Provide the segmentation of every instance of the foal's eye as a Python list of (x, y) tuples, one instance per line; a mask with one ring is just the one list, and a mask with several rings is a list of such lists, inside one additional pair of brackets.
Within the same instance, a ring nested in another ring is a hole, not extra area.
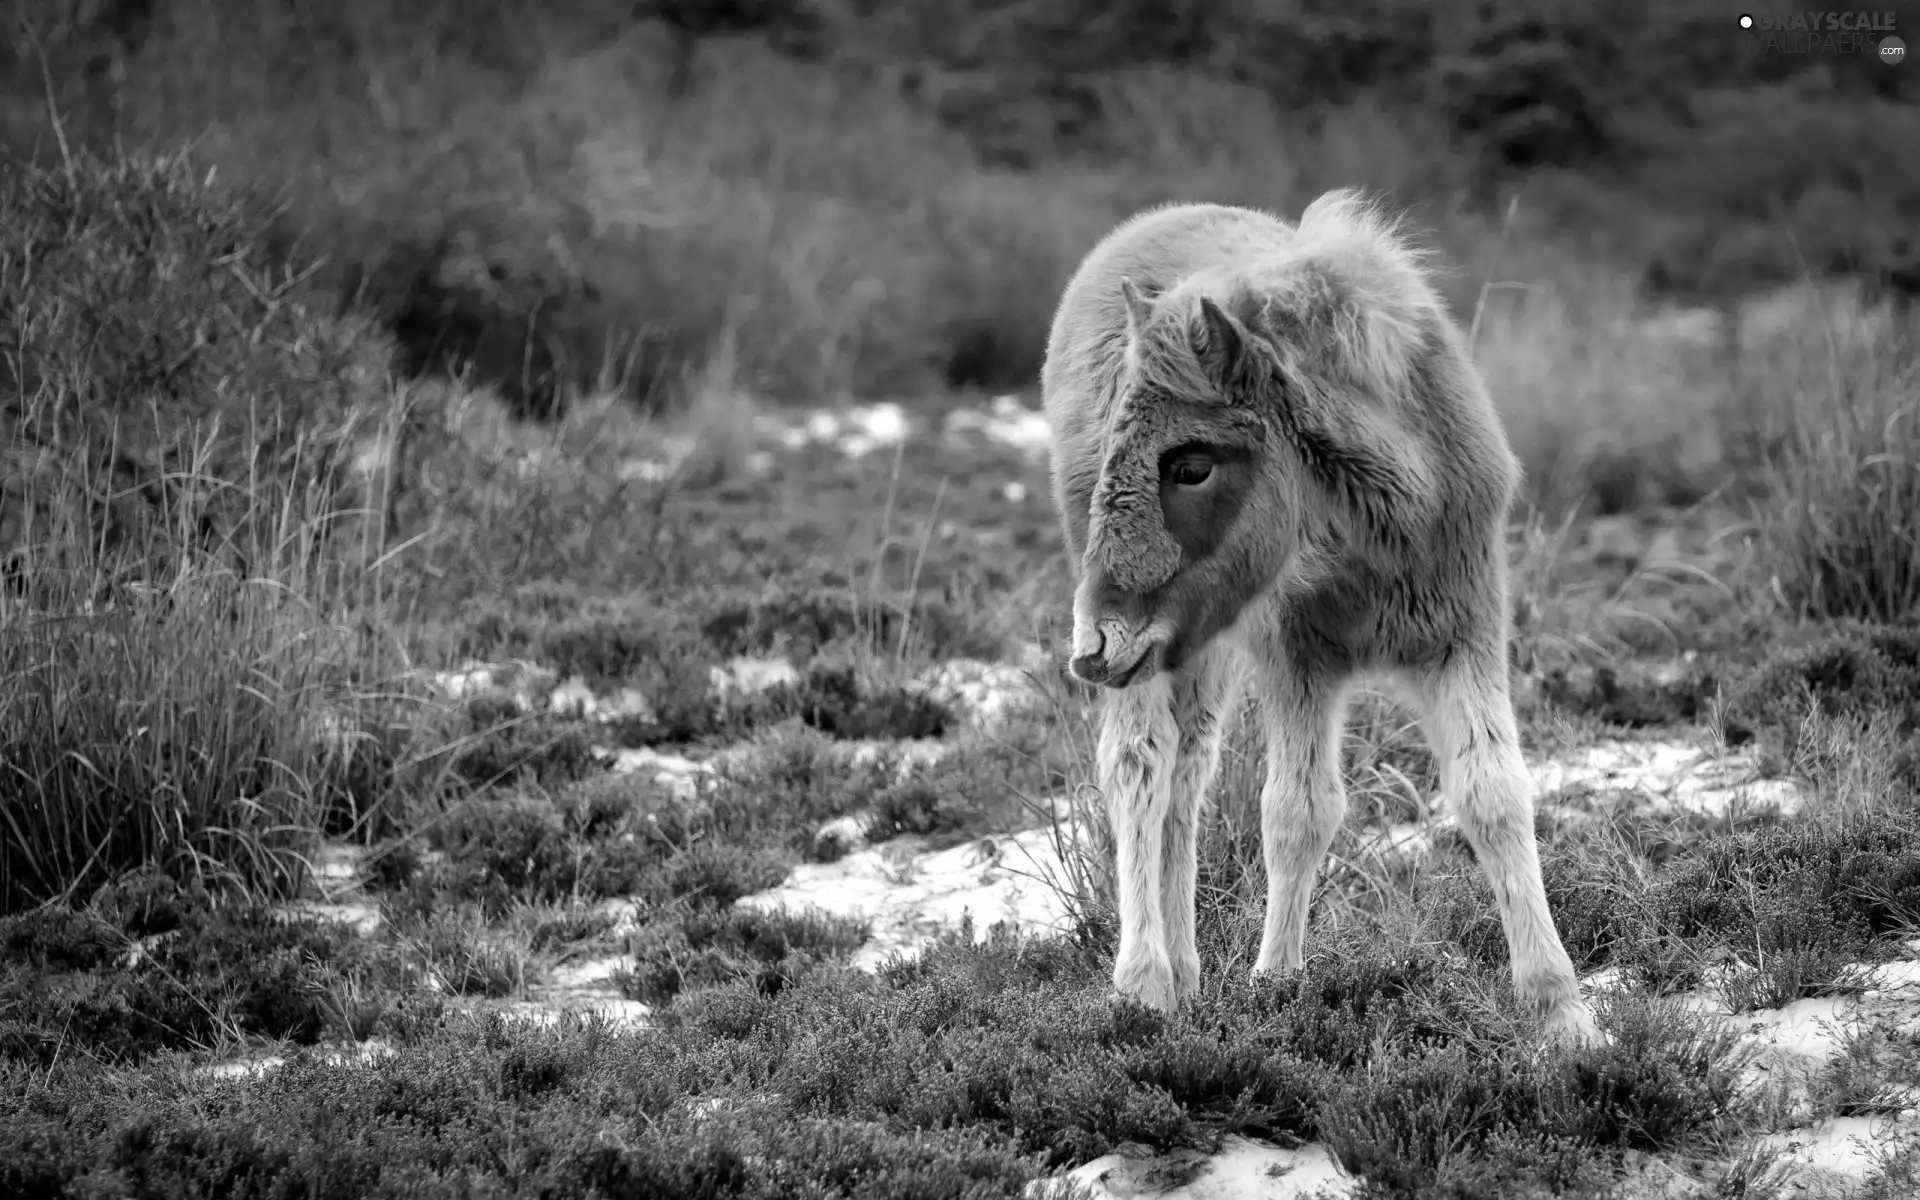
[(1176, 486), (1196, 487), (1205, 483), (1211, 475), (1213, 464), (1208, 460), (1201, 458), (1187, 458), (1177, 460), (1170, 466), (1170, 479)]

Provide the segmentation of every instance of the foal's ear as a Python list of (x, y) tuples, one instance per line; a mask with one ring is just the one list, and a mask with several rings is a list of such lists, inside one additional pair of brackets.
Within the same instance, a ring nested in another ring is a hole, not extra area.
[(1130, 339), (1138, 337), (1148, 322), (1151, 312), (1149, 303), (1129, 277), (1123, 275), (1118, 283), (1126, 312), (1127, 330)]
[(1223, 309), (1210, 298), (1202, 296), (1199, 306), (1200, 319), (1190, 332), (1194, 352), (1216, 380), (1224, 386), (1237, 374), (1246, 354), (1249, 332), (1242, 323)]

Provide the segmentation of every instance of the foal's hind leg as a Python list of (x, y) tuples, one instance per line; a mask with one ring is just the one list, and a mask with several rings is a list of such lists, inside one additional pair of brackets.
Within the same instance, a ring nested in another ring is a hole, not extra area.
[(1169, 953), (1163, 905), (1164, 837), (1170, 811), (1172, 782), (1180, 733), (1173, 715), (1171, 678), (1165, 672), (1123, 689), (1106, 691), (1101, 698), (1096, 765), (1097, 783), (1105, 801), (1116, 849), (1116, 883), (1120, 934), (1113, 979), (1118, 992), (1170, 1011), (1177, 1002), (1174, 972)]
[(1311, 669), (1303, 671), (1289, 656), (1261, 655), (1259, 685), (1268, 747), (1266, 778), (1261, 798), (1263, 856), (1268, 879), (1267, 903), (1262, 940), (1252, 973), (1298, 969), (1303, 963), (1303, 942), (1311, 896), (1318, 869), (1347, 813), (1347, 800), (1341, 773), (1341, 750), (1347, 699), (1345, 685)]
[(1492, 885), (1509, 948), (1516, 991), (1532, 1002), (1552, 1033), (1591, 1043), (1601, 1037), (1581, 994), (1574, 969), (1553, 922), (1544, 891), (1534, 826), (1534, 785), (1523, 757), (1511, 702), (1505, 658), (1495, 647), (1475, 647), (1456, 653), (1450, 665), (1419, 680), (1424, 726), (1438, 760), (1442, 789), (1453, 805), (1458, 823)]
[(1178, 736), (1162, 850), (1162, 917), (1176, 997), (1185, 997), (1197, 990), (1200, 966), (1195, 936), (1197, 855), (1197, 827), (1204, 800), (1217, 772), (1226, 719), (1239, 693), (1239, 648), (1222, 638), (1197, 657), (1188, 669), (1171, 677), (1170, 699)]

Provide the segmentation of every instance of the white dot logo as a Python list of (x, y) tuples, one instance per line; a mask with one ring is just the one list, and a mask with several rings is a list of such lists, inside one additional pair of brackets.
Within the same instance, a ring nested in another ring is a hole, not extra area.
[(1903, 40), (1897, 36), (1888, 36), (1879, 43), (1878, 50), (1878, 57), (1881, 62), (1888, 65), (1894, 65), (1903, 61), (1906, 53), (1906, 48)]
[(1738, 24), (1741, 29), (1746, 30), (1752, 29), (1755, 23), (1754, 18), (1750, 15), (1743, 14), (1738, 17)]

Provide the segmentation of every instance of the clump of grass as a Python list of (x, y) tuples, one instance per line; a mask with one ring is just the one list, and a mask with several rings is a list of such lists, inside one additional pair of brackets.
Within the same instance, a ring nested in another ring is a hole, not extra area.
[(613, 897), (631, 897), (648, 913), (682, 914), (724, 908), (735, 900), (778, 884), (795, 865), (818, 854), (816, 834), (823, 822), (852, 813), (882, 810), (906, 823), (933, 821), (938, 804), (913, 791), (915, 774), (902, 775), (890, 754), (859, 759), (797, 721), (776, 728), (744, 752), (720, 762), (690, 796), (681, 796), (644, 775), (600, 773), (546, 790), (504, 788), (467, 798), (437, 821), (424, 838), (443, 854), (433, 864), (422, 863), (416, 850), (382, 853), (396, 861), (378, 880), (393, 911), (426, 918), (448, 905), (475, 905), (491, 920), (503, 919), (524, 904), (589, 904)]
[(579, 676), (591, 686), (634, 686), (646, 696), (656, 724), (698, 728), (708, 706), (708, 671), (719, 657), (703, 643), (685, 608), (665, 605), (644, 595), (592, 595), (559, 581), (523, 584), (503, 597), (469, 600), (457, 620), (458, 640), (450, 647), (458, 657), (488, 660), (524, 659), (538, 662), (565, 677)]
[(1920, 783), (1920, 634), (1905, 628), (1844, 623), (1830, 632), (1771, 655), (1730, 689), (1718, 721), (1724, 740), (1735, 745), (1757, 740), (1776, 764), (1798, 772), (1825, 789), (1866, 776), (1882, 785), (1861, 794), (1867, 804), (1896, 796)]
[(750, 743), (751, 751), (717, 764), (712, 781), (704, 790), (708, 836), (745, 846), (772, 845), (805, 856), (821, 823), (833, 818), (867, 810), (896, 780), (897, 768), (887, 755), (857, 756), (837, 747), (824, 734), (793, 721), (773, 728)]
[(472, 728), (468, 737), (456, 745), (451, 754), (451, 769), (469, 784), (480, 788), (525, 782), (554, 788), (590, 776), (603, 768), (593, 749), (592, 728), (576, 717), (550, 712), (522, 712), (513, 701), (481, 694), (464, 706)]
[(773, 994), (797, 981), (818, 964), (847, 956), (869, 937), (866, 922), (825, 914), (733, 908), (693, 909), (676, 921), (646, 924), (628, 939), (634, 965), (621, 975), (622, 989), (630, 998), (656, 1005), (697, 989), (744, 982), (763, 994)]
[[(289, 894), (300, 878), (298, 856), (309, 848), (324, 816), (315, 784), (324, 762), (313, 729), (323, 665), (316, 661), (310, 614), (283, 608), (267, 583), (250, 584), (225, 571), (197, 571), (179, 580), (168, 603), (139, 602), (104, 613), (87, 613), (77, 588), (37, 588), (50, 613), (0, 617), (0, 764), (12, 798), (0, 846), (6, 881), (0, 903), (5, 909), (86, 893), (119, 870), (157, 861), (183, 877), (224, 878), (270, 894)], [(236, 615), (232, 624), (206, 618), (225, 606)]]
[[(698, 601), (667, 606), (638, 596), (579, 597), (563, 585), (530, 585), (503, 602), (476, 602), (462, 618), (457, 653), (467, 657), (506, 656), (535, 660), (600, 687), (632, 687), (647, 699), (646, 711), (619, 720), (617, 733), (623, 743), (645, 745), (734, 737), (792, 717), (840, 739), (937, 737), (952, 724), (952, 714), (939, 702), (904, 688), (851, 640), (858, 626), (842, 600), (781, 609), (776, 601), (735, 601), (698, 625), (689, 614), (699, 610)], [(796, 632), (809, 652), (795, 678), (741, 697), (716, 692), (712, 673), (726, 660), (752, 647), (777, 643), (792, 649)]]
[(425, 833), (424, 840), (442, 853), (432, 864), (422, 862), (418, 849), (396, 849), (382, 858), (393, 863), (374, 882), (397, 910), (427, 915), (446, 902), (477, 905), (489, 918), (500, 919), (524, 905), (590, 904), (614, 896), (657, 897), (670, 874), (668, 861), (690, 842), (696, 816), (644, 777), (603, 774), (560, 787), (555, 794), (504, 787), (463, 800)]
[(900, 833), (932, 838), (936, 847), (945, 838), (1000, 825), (1023, 812), (1051, 816), (1053, 798), (1067, 787), (1069, 764), (1062, 758), (1060, 745), (1044, 725), (1021, 721), (997, 736), (978, 735), (962, 739), (949, 752), (930, 763), (914, 764), (904, 777), (884, 789), (873, 801), (867, 838), (875, 840)]
[(857, 649), (876, 654), (893, 654), (911, 638), (915, 654), (930, 658), (998, 658), (1000, 639), (980, 629), (974, 617), (934, 598), (917, 598), (910, 612), (886, 603), (862, 603), (857, 595), (814, 589), (787, 589), (724, 603), (701, 624), (704, 636), (725, 655), (786, 655), (802, 661), (824, 649)]
[(699, 908), (725, 908), (742, 897), (776, 886), (787, 877), (794, 863), (791, 852), (775, 846), (744, 846), (704, 840), (682, 850), (667, 861), (664, 873), (664, 892), (669, 900), (687, 900)]
[(824, 663), (811, 668), (797, 685), (783, 685), (757, 697), (753, 706), (777, 719), (791, 711), (801, 722), (833, 738), (848, 740), (937, 738), (946, 732), (954, 719), (947, 706), (920, 692), (868, 680), (853, 663)]
[[(316, 734), (322, 754), (319, 778), (324, 790), (321, 832), (328, 837), (370, 843), (402, 834), (470, 783), (467, 777), (480, 774), (478, 760), (497, 747), (484, 743), (491, 729), (470, 736), (471, 710), (448, 705), (428, 691), (417, 677), (398, 671), (388, 678), (372, 677), (349, 661), (346, 682), (334, 681), (324, 691)], [(379, 663), (379, 654), (361, 662)]]
[(579, 946), (597, 942), (617, 927), (617, 915), (598, 909), (554, 906), (547, 913), (534, 916), (529, 936), (529, 948), (535, 953), (559, 951), (564, 952)]
[[(11, 416), (32, 444), (107, 465), (116, 453), (150, 470), (129, 482), (151, 490), (169, 486), (151, 468), (203, 457), (225, 481), (258, 466), (274, 483), (344, 481), (347, 462), (322, 447), (351, 452), (378, 429), (368, 410), (383, 407), (391, 343), (359, 315), (332, 316), (332, 303), (304, 275), (275, 263), (266, 249), (270, 212), (259, 195), (215, 181), (180, 153), (100, 156), (80, 153), (56, 165), (11, 172), (0, 201), (6, 220), (0, 248), (8, 292), (20, 300), (4, 312), (10, 353), (3, 368)], [(251, 508), (255, 497), (238, 491), (198, 497), (215, 516), (227, 507)], [(158, 404), (165, 420), (139, 423)]]
[[(1887, 937), (1911, 927), (1920, 916), (1920, 846), (1907, 818), (1884, 816), (1827, 826), (1806, 822), (1771, 824), (1653, 844), (1605, 822), (1577, 834), (1542, 835), (1542, 869), (1551, 911), (1567, 949), (1582, 970), (1615, 964), (1635, 983), (1657, 994), (1714, 986), (1737, 1011), (1776, 1007), (1802, 997), (1849, 991), (1855, 965), (1881, 957)], [(1418, 927), (1490, 967), (1505, 963), (1507, 951), (1490, 888), (1465, 846), (1435, 854), (1404, 895)]]
[(474, 909), (450, 908), (402, 925), (404, 939), (446, 992), (457, 995), (501, 998), (522, 992), (527, 982), (529, 952), (518, 937), (489, 928), (483, 914)]
[(1707, 964), (1718, 963), (1725, 998), (1738, 1009), (1777, 1007), (1805, 996), (1848, 990), (1851, 967), (1884, 954), (1886, 936), (1910, 928), (1920, 916), (1920, 841), (1909, 819), (1883, 815), (1830, 827), (1808, 823), (1773, 826), (1707, 840), (1674, 863), (1640, 898), (1635, 925), (1623, 939), (1617, 958), (1641, 982), (1656, 989), (1697, 986), (1708, 978)]
[(1920, 1188), (1920, 1149), (1909, 1145), (1899, 1148), (1875, 1162), (1870, 1169), (1857, 1194), (1861, 1200), (1891, 1200), (1909, 1194)]
[(431, 835), (447, 855), (446, 863), (435, 872), (434, 882), (447, 894), (483, 903), (489, 914), (501, 915), (517, 902), (546, 903), (597, 898), (578, 893), (584, 848), (572, 837), (553, 805), (538, 796), (504, 790), (501, 795), (478, 797), (455, 810)]
[(0, 920), (0, 1057), (48, 1065), (75, 1055), (106, 1062), (133, 1062), (163, 1050), (211, 1047), (257, 1036), (307, 1043), (354, 1032), (340, 1023), (330, 982), (341, 971), (358, 971), (368, 997), (384, 997), (399, 980), (346, 930), (331, 923), (281, 914), (254, 902), (215, 905), (205, 890), (177, 888), (153, 872), (116, 886), (90, 909), (44, 908)]
[(1820, 297), (1800, 295), (1799, 313), (1773, 322), (1744, 364), (1741, 416), (1749, 429), (1766, 494), (1753, 513), (1773, 574), (1771, 589), (1794, 611), (1820, 619), (1851, 618), (1887, 623), (1912, 620), (1920, 605), (1920, 435), (1920, 340), (1875, 320), (1877, 314), (1843, 308), (1806, 312)]
[(1887, 1017), (1875, 1015), (1846, 1030), (1839, 1039), (1838, 1052), (1824, 1064), (1812, 1082), (1811, 1096), (1819, 1111), (1841, 1117), (1860, 1116), (1896, 1116), (1905, 1106), (1908, 1089), (1920, 1083), (1920, 1063), (1913, 1060)]
[[(1388, 1054), (1371, 1071), (1346, 1073), (1336, 1083), (1323, 1132), (1345, 1164), (1387, 1195), (1521, 1194), (1535, 1188), (1577, 1190), (1610, 1181), (1622, 1150), (1653, 1150), (1697, 1139), (1710, 1144), (1733, 1107), (1732, 1036), (1680, 1017), (1659, 1004), (1616, 999), (1601, 1010), (1615, 1042), (1607, 1051), (1538, 1064), (1516, 1091), (1507, 1079), (1505, 1052), (1467, 1035), (1422, 1054)], [(1499, 1065), (1484, 1075), (1474, 1069), (1475, 1056), (1491, 1052)]]
[[(74, 158), (55, 169), (17, 172), (0, 191), (0, 287), (19, 300), (0, 312), (0, 337), (10, 348), (0, 372), (0, 422), (10, 462), (0, 513), (11, 593), (0, 607), (0, 773), (12, 798), (0, 834), (0, 909), (78, 895), (129, 868), (156, 861), (177, 875), (230, 881), (266, 894), (286, 895), (300, 880), (300, 857), (333, 805), (357, 790), (351, 763), (330, 751), (331, 727), (356, 676), (340, 664), (369, 648), (354, 630), (380, 627), (388, 610), (366, 553), (381, 524), (361, 518), (375, 491), (352, 461), (380, 428), (388, 344), (359, 321), (323, 315), (303, 277), (279, 275), (260, 251), (261, 221), (251, 199), (196, 175), (183, 158)], [(361, 661), (358, 674), (379, 673), (378, 657)]]
[(1512, 664), (1520, 673), (1565, 682), (1576, 673), (1612, 673), (1614, 691), (1589, 682), (1588, 689), (1609, 700), (1618, 699), (1622, 685), (1644, 694), (1639, 705), (1655, 710), (1691, 711), (1712, 682), (1692, 673), (1665, 680), (1648, 679), (1633, 660), (1645, 656), (1669, 656), (1688, 648), (1686, 614), (1710, 615), (1731, 608), (1734, 594), (1729, 585), (1691, 562), (1650, 559), (1636, 553), (1629, 568), (1615, 572), (1581, 549), (1577, 534), (1592, 527), (1571, 512), (1552, 521), (1539, 508), (1528, 508), (1509, 529), (1510, 585), (1514, 640), (1511, 652)]

